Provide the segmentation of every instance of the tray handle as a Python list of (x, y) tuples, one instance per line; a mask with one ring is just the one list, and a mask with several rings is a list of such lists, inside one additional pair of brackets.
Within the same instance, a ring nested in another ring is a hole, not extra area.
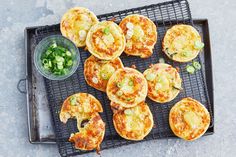
[[(20, 93), (26, 94), (28, 92), (26, 91), (26, 80), (27, 80), (27, 78), (23, 78), (23, 79), (21, 79), (18, 81), (18, 83), (17, 83), (17, 88)], [(24, 88), (22, 89), (22, 87), (24, 86)], [(24, 85), (22, 83), (24, 83)], [(22, 85), (23, 85), (23, 86)]]

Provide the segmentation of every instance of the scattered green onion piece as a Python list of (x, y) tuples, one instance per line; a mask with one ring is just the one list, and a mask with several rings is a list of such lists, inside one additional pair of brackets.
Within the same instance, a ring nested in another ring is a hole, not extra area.
[(116, 95), (118, 96), (122, 96), (123, 95), (123, 91), (119, 90), (120, 91), (117, 91)]
[(204, 43), (200, 41), (195, 41), (194, 46), (195, 49), (202, 49), (204, 47)]
[(117, 85), (118, 88), (121, 88), (122, 87), (122, 83), (120, 82), (118, 82)]
[(130, 101), (132, 100), (132, 98), (128, 98), (125, 100)]
[(128, 109), (124, 110), (124, 113), (127, 115), (131, 115), (132, 114), (132, 110), (131, 109)]
[(159, 63), (165, 63), (165, 62), (164, 58), (159, 58)]
[(186, 69), (188, 73), (193, 74), (195, 72), (195, 68), (193, 66), (189, 65), (188, 66), (187, 64)]
[(109, 35), (110, 31), (108, 27), (106, 27), (103, 31), (103, 32), (105, 35)]
[(128, 83), (129, 86), (133, 86), (134, 84), (132, 80), (131, 79)]
[(187, 57), (189, 57), (191, 54), (192, 53), (188, 51), (184, 51), (183, 53), (182, 51), (182, 56)]
[(152, 73), (148, 73), (146, 76), (146, 79), (149, 81), (153, 81), (155, 79), (156, 75)]
[(71, 97), (70, 100), (70, 104), (74, 106), (76, 105), (77, 101), (76, 102), (76, 97)]
[(101, 77), (105, 80), (108, 80), (109, 77), (108, 76), (106, 73), (101, 73)]
[(195, 61), (192, 63), (194, 68), (198, 70), (202, 69), (201, 68), (201, 64), (199, 62)]

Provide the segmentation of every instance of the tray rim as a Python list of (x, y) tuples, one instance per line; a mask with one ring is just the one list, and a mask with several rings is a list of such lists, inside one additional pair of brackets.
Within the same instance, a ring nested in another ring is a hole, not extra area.
[[(31, 99), (32, 89), (31, 79), (31, 75), (32, 71), (31, 66), (31, 61), (28, 60), (29, 55), (30, 51), (29, 38), (30, 40), (30, 32), (34, 32), (35, 30), (36, 29), (42, 27), (49, 26), (51, 25), (46, 25), (42, 26), (36, 26), (26, 27), (24, 31), (24, 42), (26, 57), (25, 56), (26, 64), (26, 68), (25, 70), (26, 74), (25, 79), (26, 91), (26, 95), (27, 103), (26, 101), (27, 113), (28, 135), (28, 139), (31, 144), (56, 144), (56, 142), (54, 141), (40, 141), (36, 136), (36, 132), (34, 129), (32, 122), (32, 103)], [(205, 60), (205, 64), (206, 64), (211, 68), (209, 68), (205, 71), (207, 88), (209, 93), (210, 102), (212, 109), (213, 117), (214, 119), (214, 90), (213, 75), (212, 58), (211, 49), (210, 38), (210, 34), (208, 20), (207, 18), (196, 18), (198, 19), (193, 19), (193, 24), (201, 24), (205, 25), (204, 29), (205, 29), (203, 34), (206, 34), (205, 38), (208, 43), (210, 43), (205, 46), (205, 50), (209, 53), (205, 53), (208, 57), (207, 56), (208, 61), (206, 62)], [(214, 126), (214, 122), (213, 120), (212, 127), (203, 135), (210, 135), (214, 134), (215, 131)], [(172, 137), (167, 137), (170, 138), (178, 138), (174, 136)], [(103, 14), (102, 15), (98, 15), (98, 16), (102, 16)], [(58, 24), (53, 24), (56, 25)], [(210, 82), (212, 83), (207, 83)]]

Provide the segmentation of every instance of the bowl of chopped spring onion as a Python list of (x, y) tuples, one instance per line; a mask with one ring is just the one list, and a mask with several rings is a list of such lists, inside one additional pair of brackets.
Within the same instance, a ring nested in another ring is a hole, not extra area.
[(60, 35), (51, 35), (41, 40), (36, 47), (34, 53), (34, 63), (36, 68), (40, 74), (47, 78), (51, 80), (62, 80), (67, 78), (73, 74), (75, 72), (79, 65), (80, 61), (80, 55), (78, 49), (73, 42), (66, 38)]

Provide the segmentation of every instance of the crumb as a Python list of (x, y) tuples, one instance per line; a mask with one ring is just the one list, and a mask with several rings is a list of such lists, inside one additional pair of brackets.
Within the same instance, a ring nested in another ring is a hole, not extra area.
[(149, 67), (150, 68), (154, 65), (152, 64), (150, 64)]
[(131, 68), (136, 69), (137, 68), (136, 65), (132, 64), (134, 65), (131, 65)]
[(180, 71), (179, 67), (176, 67), (177, 72), (179, 72)]
[(114, 22), (116, 19), (117, 18), (113, 17), (108, 21), (110, 21)]

